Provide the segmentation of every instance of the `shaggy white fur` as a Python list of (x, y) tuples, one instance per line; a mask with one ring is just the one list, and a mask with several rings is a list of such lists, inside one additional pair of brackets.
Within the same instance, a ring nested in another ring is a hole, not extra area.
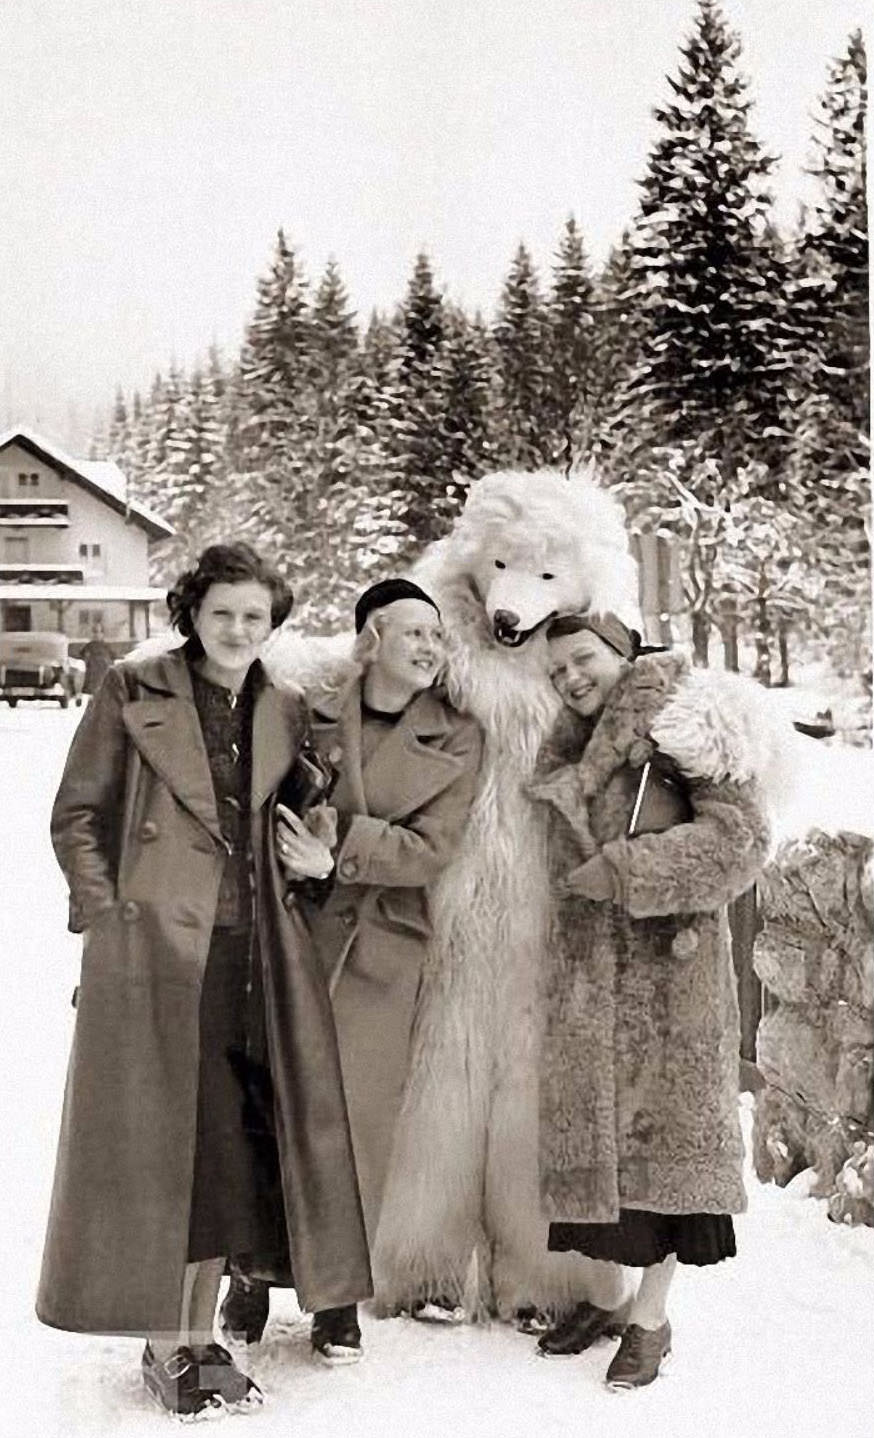
[(874, 838), (874, 758), (869, 750), (843, 745), (829, 746), (802, 734), (776, 716), (766, 691), (753, 679), (718, 671), (693, 669), (679, 686), (652, 728), (652, 738), (675, 760), (682, 771), (693, 777), (757, 779), (766, 805), (772, 833), (772, 851), (785, 839), (801, 838), (816, 828), (832, 834), (847, 831)]
[[(560, 707), (547, 675), (542, 625), (551, 615), (591, 607), (615, 609), (633, 622), (637, 614), (637, 583), (619, 506), (587, 476), (570, 479), (544, 472), (493, 474), (475, 484), (453, 532), (429, 551), (413, 573), (441, 605), (449, 646), (447, 682), (453, 701), (477, 718), (485, 731), (484, 769), (462, 848), (431, 894), (434, 936), (423, 976), (408, 1084), (374, 1252), (377, 1295), (387, 1307), (401, 1306), (425, 1291), (464, 1298), (475, 1313), (490, 1309), (505, 1317), (526, 1303), (558, 1311), (585, 1297), (608, 1309), (621, 1300), (621, 1278), (605, 1265), (547, 1252), (547, 1225), (540, 1212), (537, 1159), (537, 1092), (540, 1022), (538, 982), (543, 966), (548, 904), (544, 810), (525, 793), (541, 745)], [(501, 614), (514, 616), (523, 639), (505, 646), (495, 641), (493, 625)]]

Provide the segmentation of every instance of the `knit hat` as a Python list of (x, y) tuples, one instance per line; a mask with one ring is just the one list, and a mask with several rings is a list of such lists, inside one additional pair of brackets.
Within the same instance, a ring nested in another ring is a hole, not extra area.
[(630, 629), (613, 613), (608, 611), (602, 614), (576, 614), (561, 616), (552, 622), (547, 632), (547, 638), (552, 639), (586, 631), (591, 632), (622, 657), (627, 660), (634, 660), (641, 649), (641, 636), (636, 630)]
[(376, 583), (367, 589), (357, 600), (354, 611), (355, 631), (360, 634), (370, 613), (400, 600), (409, 599), (419, 600), (432, 606), (439, 615), (440, 611), (435, 601), (423, 590), (413, 582), (403, 578), (390, 578)]

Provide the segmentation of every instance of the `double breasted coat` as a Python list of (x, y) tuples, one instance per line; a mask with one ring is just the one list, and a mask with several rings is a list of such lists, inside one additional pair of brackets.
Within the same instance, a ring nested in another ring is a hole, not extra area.
[(408, 1064), (409, 1043), (420, 976), (431, 928), (427, 887), (439, 876), (458, 846), (476, 787), (483, 738), (476, 722), (452, 709), (439, 691), (429, 690), (414, 697), (398, 722), (388, 730), (366, 763), (362, 763), (361, 685), (358, 680), (333, 707), (322, 701), (312, 720), (316, 745), (325, 756), (339, 755), (340, 776), (331, 801), (338, 811), (341, 842), (337, 851), (334, 881), (325, 903), (303, 906), (332, 994), (351, 1129), (368, 1234), (373, 1240)]
[[(70, 928), (84, 934), (82, 971), (37, 1309), (42, 1321), (68, 1330), (98, 1332), (174, 1331), (178, 1328), (187, 1248), (196, 1129), (200, 989), (211, 936), (225, 851), (209, 766), (185, 656), (176, 650), (154, 658), (125, 662), (111, 669), (76, 732), (53, 811), (51, 836), (70, 888)], [(256, 953), (263, 967), (266, 1027), (289, 1250), (301, 1305), (317, 1309), (345, 1304), (370, 1294), (369, 1265), (327, 984), (295, 904), (287, 908), (274, 850), (273, 795), (293, 762), (308, 724), (302, 697), (263, 684), (253, 714), (251, 811)]]

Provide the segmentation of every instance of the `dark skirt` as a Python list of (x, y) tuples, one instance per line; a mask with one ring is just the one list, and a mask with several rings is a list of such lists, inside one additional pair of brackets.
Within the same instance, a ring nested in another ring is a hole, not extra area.
[(593, 1259), (612, 1262), (632, 1267), (651, 1267), (675, 1253), (679, 1263), (706, 1266), (736, 1255), (734, 1227), (731, 1215), (699, 1213), (676, 1215), (621, 1208), (619, 1222), (590, 1224), (571, 1222), (550, 1223), (547, 1249), (556, 1252), (575, 1251)]
[(263, 996), (257, 950), (252, 946), (250, 929), (213, 929), (200, 999), (200, 1048), (196, 1144), (189, 1228), (189, 1262), (254, 1254), (287, 1255), (287, 1236), (273, 1112), (273, 1091), (266, 1048)]

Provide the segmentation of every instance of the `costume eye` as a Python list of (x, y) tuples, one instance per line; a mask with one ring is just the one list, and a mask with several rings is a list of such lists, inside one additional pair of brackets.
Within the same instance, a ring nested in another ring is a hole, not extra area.
[(497, 569), (502, 570), (506, 569), (506, 565), (505, 562), (496, 559), (494, 562)]
[(543, 572), (540, 577), (545, 581), (551, 580), (555, 578), (555, 574), (548, 572)]

